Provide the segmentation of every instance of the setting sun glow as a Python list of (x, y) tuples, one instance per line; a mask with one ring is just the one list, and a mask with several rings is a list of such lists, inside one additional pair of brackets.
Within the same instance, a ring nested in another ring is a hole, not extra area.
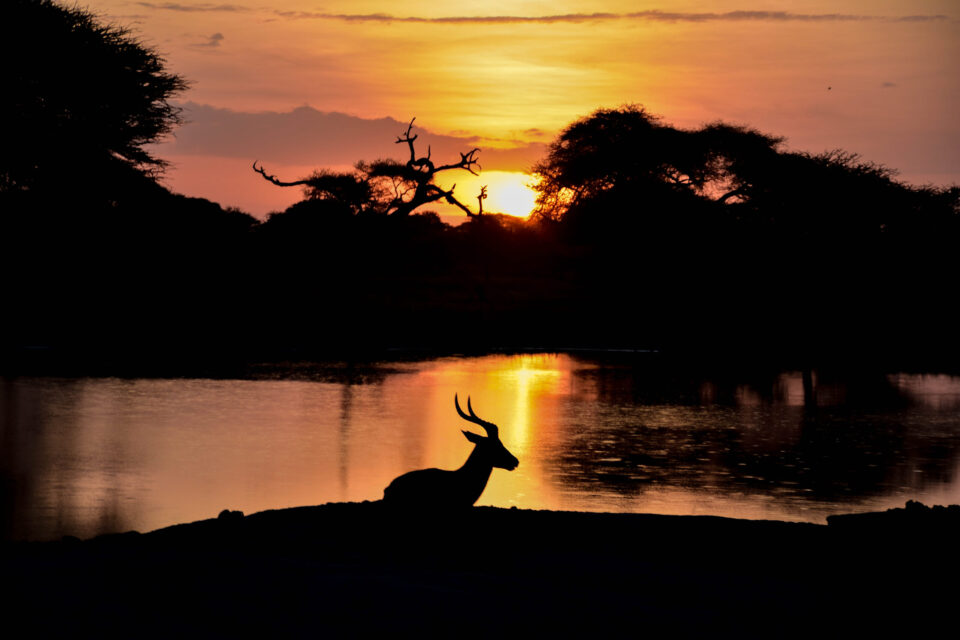
[(532, 179), (529, 175), (520, 173), (502, 172), (489, 172), (488, 177), (491, 182), (489, 189), (489, 203), (487, 207), (494, 212), (500, 212), (515, 216), (524, 217), (529, 216), (535, 205), (536, 192), (529, 186)]
[[(477, 196), (483, 186), (487, 186), (487, 197), (483, 203), (484, 213), (501, 213), (524, 218), (529, 216), (535, 205), (536, 193), (531, 187), (534, 178), (527, 173), (503, 171), (482, 171), (479, 176), (466, 175), (462, 172), (447, 176), (438, 176), (438, 182), (446, 189), (456, 184), (455, 194), (460, 201), (466, 204), (476, 211), (478, 203)], [(451, 212), (458, 211), (451, 207)]]

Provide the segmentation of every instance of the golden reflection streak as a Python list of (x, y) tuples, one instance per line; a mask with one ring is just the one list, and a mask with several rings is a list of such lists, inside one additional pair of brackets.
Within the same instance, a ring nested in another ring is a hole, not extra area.
[(534, 456), (534, 449), (543, 446), (547, 440), (553, 440), (552, 426), (556, 424), (556, 407), (554, 399), (558, 390), (564, 385), (570, 374), (568, 358), (553, 355), (524, 355), (513, 359), (492, 377), (493, 385), (500, 390), (506, 405), (503, 410), (511, 415), (510, 434), (507, 446), (521, 459), (521, 466), (507, 477), (500, 477), (481, 499), (484, 504), (508, 504), (520, 506), (527, 506), (544, 502), (549, 485), (544, 478), (544, 471), (541, 467), (542, 456)]
[[(478, 504), (534, 507), (553, 503), (545, 494), (550, 488), (545, 480), (540, 458), (533, 452), (557, 437), (552, 428), (557, 422), (557, 400), (563, 387), (568, 384), (573, 364), (569, 356), (552, 354), (489, 356), (477, 359), (469, 369), (463, 368), (463, 359), (451, 359), (431, 370), (418, 372), (417, 377), (430, 379), (414, 386), (432, 390), (432, 395), (427, 401), (430, 427), (422, 435), (427, 439), (423, 451), (422, 466), (454, 469), (463, 464), (470, 452), (470, 446), (457, 430), (471, 427), (462, 423), (455, 429), (449, 427), (451, 419), (456, 419), (453, 407), (453, 395), (459, 394), (462, 402), (469, 395), (474, 409), (479, 416), (499, 425), (502, 443), (521, 461), (518, 469), (511, 472), (495, 470)], [(419, 465), (414, 465), (397, 472), (409, 471)]]
[(514, 395), (513, 418), (513, 428), (516, 432), (513, 442), (524, 451), (530, 447), (534, 426), (535, 408), (542, 400), (541, 396), (554, 391), (561, 376), (561, 372), (554, 368), (544, 368), (544, 358), (540, 356), (522, 356), (516, 368), (505, 369), (498, 377), (498, 381), (509, 387), (505, 391), (512, 390)]

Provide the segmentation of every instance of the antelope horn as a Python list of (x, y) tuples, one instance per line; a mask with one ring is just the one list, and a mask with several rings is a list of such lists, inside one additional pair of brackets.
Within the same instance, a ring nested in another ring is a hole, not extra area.
[(483, 420), (476, 415), (472, 408), (469, 395), (468, 398), (468, 407), (469, 415), (463, 412), (459, 404), (457, 394), (455, 394), (455, 406), (457, 411), (461, 418), (480, 426), (484, 429), (489, 437), (494, 438), (498, 438), (498, 427), (494, 424)]

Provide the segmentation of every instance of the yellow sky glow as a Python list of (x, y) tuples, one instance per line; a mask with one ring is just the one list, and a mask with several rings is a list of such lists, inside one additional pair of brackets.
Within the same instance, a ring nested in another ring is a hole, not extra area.
[(483, 201), (484, 213), (502, 213), (523, 218), (528, 217), (534, 207), (536, 194), (530, 185), (534, 178), (527, 173), (498, 171), (483, 171), (479, 177), (460, 172), (441, 175), (438, 181), (442, 188), (447, 189), (456, 184), (455, 196), (474, 211), (477, 211), (477, 198), (482, 186), (487, 186), (487, 198)]
[[(406, 123), (413, 115), (425, 130), (469, 139), (486, 151), (550, 141), (566, 124), (599, 108), (638, 102), (676, 126), (693, 127), (716, 120), (749, 125), (786, 138), (791, 147), (816, 152), (839, 147), (900, 170), (904, 180), (942, 184), (960, 181), (960, 121), (954, 116), (960, 100), (960, 10), (954, 0), (676, 0), (669, 3), (633, 0), (469, 2), (419, 2), (282, 0), (271, 5), (245, 0), (225, 4), (184, 0), (178, 3), (93, 0), (89, 7), (135, 29), (146, 42), (164, 52), (170, 68), (193, 81), (184, 100), (242, 112), (288, 112), (301, 105), (368, 118), (391, 117)], [(256, 176), (233, 173), (234, 189), (227, 190), (175, 169), (167, 179), (174, 188), (189, 184), (192, 193), (261, 213), (287, 203), (291, 195), (278, 193), (270, 206), (260, 199), (244, 199), (240, 183)], [(184, 159), (173, 144), (166, 154), (176, 164), (223, 178), (238, 161), (225, 159), (221, 166)], [(279, 166), (303, 166), (304, 160), (279, 156), (270, 160)], [(485, 170), (516, 170), (488, 161)]]

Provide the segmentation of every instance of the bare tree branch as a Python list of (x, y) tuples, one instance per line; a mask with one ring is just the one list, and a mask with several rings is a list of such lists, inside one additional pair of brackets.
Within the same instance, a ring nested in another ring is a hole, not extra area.
[(475, 148), (467, 153), (460, 153), (461, 157), (461, 162), (454, 164), (443, 165), (435, 169), (436, 172), (453, 169), (464, 169), (475, 175), (480, 175), (471, 168), (475, 165), (477, 169), (482, 169), (475, 155), (480, 152), (480, 148)]
[(410, 155), (410, 160), (408, 164), (415, 162), (415, 156), (414, 141), (417, 139), (418, 135), (410, 135), (415, 120), (415, 116), (411, 120), (405, 133), (397, 138), (396, 144), (401, 144), (406, 143), (409, 145)]
[(275, 185), (283, 187), (298, 186), (304, 186), (310, 184), (310, 179), (304, 179), (288, 182), (279, 180), (276, 176), (266, 173), (264, 168), (256, 166), (258, 161), (254, 161), (253, 166), (254, 171), (261, 174), (263, 178)]

